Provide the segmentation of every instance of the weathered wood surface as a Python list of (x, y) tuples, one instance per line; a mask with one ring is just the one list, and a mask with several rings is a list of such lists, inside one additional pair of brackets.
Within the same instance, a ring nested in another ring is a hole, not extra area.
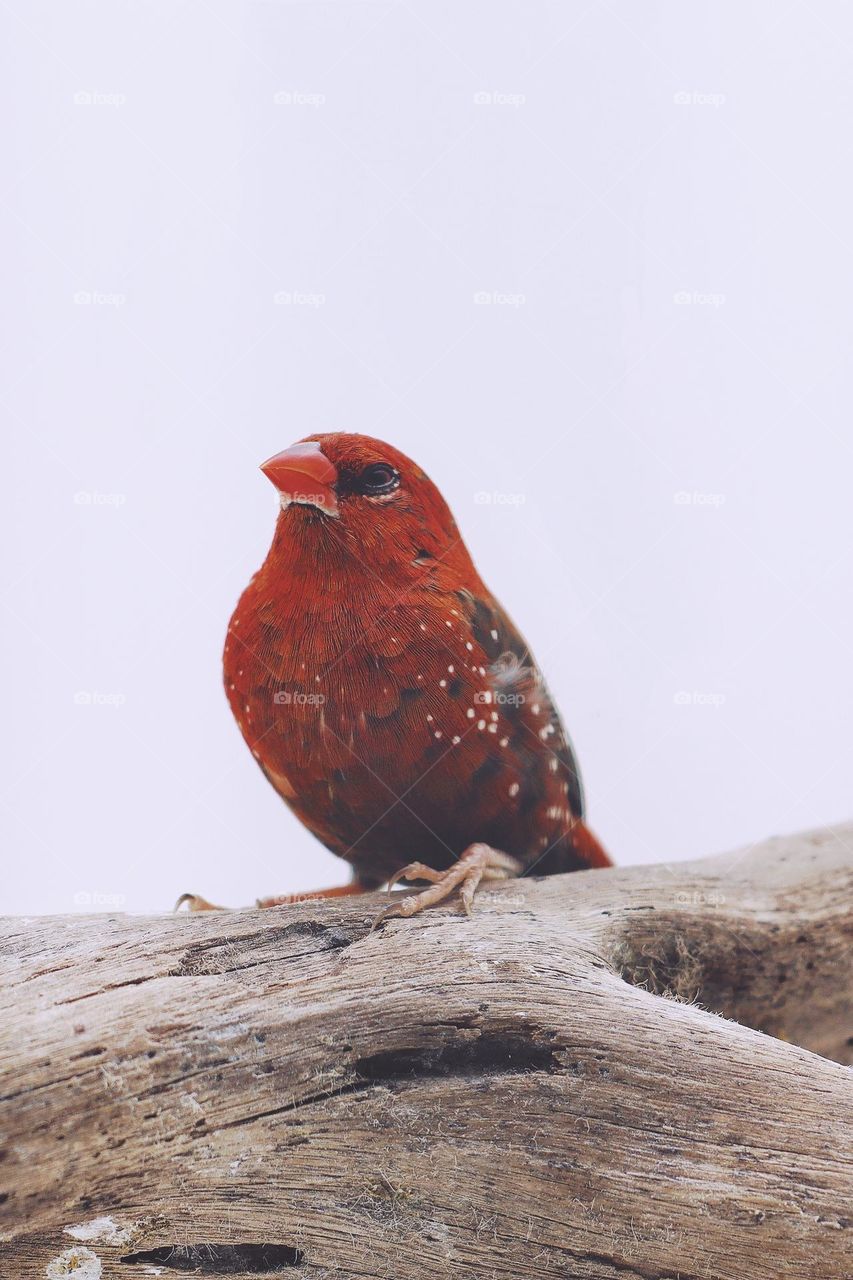
[(853, 825), (782, 839), (711, 860), (514, 882), (480, 895), (474, 920), (443, 909), (369, 933), (378, 897), (201, 915), (53, 917), (2, 921), (0, 1275), (11, 1280), (146, 1276), (296, 1273), (309, 1280), (440, 1278), (602, 1280), (835, 1280), (853, 1274), (853, 1094), (847, 1060), (851, 1043), (851, 908)]

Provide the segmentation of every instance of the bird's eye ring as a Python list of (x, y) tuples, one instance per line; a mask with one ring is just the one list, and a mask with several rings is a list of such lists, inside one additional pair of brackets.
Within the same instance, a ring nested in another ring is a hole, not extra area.
[(400, 476), (394, 467), (386, 463), (376, 463), (368, 466), (362, 471), (359, 480), (359, 491), (366, 496), (377, 496), (391, 493), (400, 486)]

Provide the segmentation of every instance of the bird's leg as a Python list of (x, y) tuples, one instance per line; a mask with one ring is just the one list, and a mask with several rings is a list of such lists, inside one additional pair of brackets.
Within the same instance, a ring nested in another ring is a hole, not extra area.
[[(370, 888), (356, 880), (348, 884), (315, 891), (303, 892), (261, 898), (256, 900), (255, 907), (263, 909), (277, 906), (364, 893)], [(185, 904), (189, 912), (216, 910), (230, 910), (211, 903), (199, 895), (184, 893), (177, 901), (174, 910), (179, 911)]]
[(303, 892), (261, 898), (256, 901), (256, 906), (263, 909), (276, 906), (316, 900), (362, 894), (369, 891), (369, 887), (359, 881), (355, 880), (348, 884), (315, 891)]
[(466, 914), (471, 915), (474, 894), (481, 881), (503, 880), (519, 875), (523, 867), (516, 859), (485, 844), (477, 843), (469, 846), (454, 865), (446, 871), (439, 872), (419, 862), (412, 863), (402, 869), (388, 884), (389, 891), (401, 880), (429, 880), (432, 886), (413, 896), (399, 895), (399, 901), (391, 903), (374, 920), (373, 929), (391, 917), (410, 917), (447, 898), (458, 888)]
[[(457, 862), (446, 871), (438, 871), (420, 862), (413, 862), (401, 869), (388, 883), (389, 892), (401, 880), (424, 880), (430, 882), (431, 887), (413, 895), (401, 895), (377, 916), (373, 928), (391, 917), (410, 917), (433, 905), (445, 901), (458, 887), (465, 912), (470, 916), (475, 892), (482, 881), (499, 881), (519, 875), (523, 867), (516, 859), (483, 843), (476, 843), (467, 848)], [(258, 899), (255, 906), (264, 909), (280, 905), (361, 894), (370, 891), (373, 886), (355, 880), (348, 884), (322, 890), (274, 896)], [(175, 911), (186, 905), (188, 912), (228, 909), (211, 903), (199, 895), (185, 893), (177, 900)]]

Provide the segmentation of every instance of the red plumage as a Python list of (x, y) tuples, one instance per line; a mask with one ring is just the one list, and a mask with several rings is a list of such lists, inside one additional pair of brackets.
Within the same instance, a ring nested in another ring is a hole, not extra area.
[(315, 435), (263, 466), (283, 497), (270, 554), (242, 595), (230, 622), (224, 656), (225, 685), (232, 711), (263, 772), (296, 815), (328, 848), (351, 863), (360, 886), (375, 887), (392, 876), (406, 857), (445, 870), (475, 841), (511, 854), (525, 870), (544, 874), (610, 863), (584, 821), (582, 790), (576, 759), (546, 685), (522, 637), (480, 578), (441, 493), (419, 468), (396, 449), (366, 436), (333, 433)]

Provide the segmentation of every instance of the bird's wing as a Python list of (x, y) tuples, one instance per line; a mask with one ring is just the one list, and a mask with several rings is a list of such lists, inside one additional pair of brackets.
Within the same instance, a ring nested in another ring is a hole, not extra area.
[(526, 641), (500, 603), (489, 594), (476, 595), (464, 589), (458, 596), (468, 610), (468, 617), (474, 638), (491, 660), (487, 670), (492, 692), (502, 698), (518, 696), (527, 704), (539, 704), (544, 712), (543, 720), (554, 729), (547, 741), (549, 750), (560, 762), (562, 776), (568, 784), (567, 800), (572, 814), (576, 819), (584, 819), (585, 801), (580, 770), (570, 738), (541, 672)]

